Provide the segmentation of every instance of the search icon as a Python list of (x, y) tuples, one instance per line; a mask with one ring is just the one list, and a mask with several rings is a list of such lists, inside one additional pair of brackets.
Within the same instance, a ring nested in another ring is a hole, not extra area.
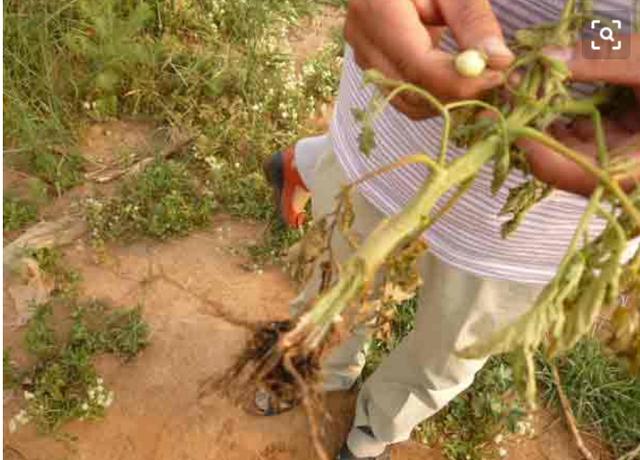
[(613, 30), (609, 27), (601, 27), (599, 31), (600, 38), (607, 41), (615, 41), (613, 35)]

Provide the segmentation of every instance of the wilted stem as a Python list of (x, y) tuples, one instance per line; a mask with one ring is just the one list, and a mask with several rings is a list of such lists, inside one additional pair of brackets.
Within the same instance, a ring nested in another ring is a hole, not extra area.
[[(300, 317), (299, 322), (293, 330), (284, 336), (282, 344), (286, 347), (302, 341), (306, 347), (314, 348), (324, 336), (332, 321), (336, 317), (363, 293), (389, 255), (405, 244), (419, 237), (433, 220), (431, 213), (438, 200), (451, 189), (470, 180), (497, 152), (501, 141), (500, 136), (493, 135), (477, 143), (464, 155), (452, 161), (448, 167), (432, 174), (400, 213), (391, 218), (383, 219), (341, 269), (338, 281), (317, 299), (313, 308)], [(309, 331), (307, 326), (321, 326)]]

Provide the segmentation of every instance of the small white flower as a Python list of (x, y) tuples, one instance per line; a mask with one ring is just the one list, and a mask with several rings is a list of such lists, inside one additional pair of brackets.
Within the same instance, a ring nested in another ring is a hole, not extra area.
[(506, 457), (508, 452), (507, 451), (505, 448), (500, 448), (498, 451), (498, 455), (502, 458)]
[(240, 164), (239, 162), (235, 162), (234, 165), (235, 168), (240, 168)]
[(98, 386), (102, 386), (102, 385), (104, 382), (102, 378), (98, 377), (96, 380), (96, 382)]
[(110, 391), (107, 396), (105, 403), (105, 407), (110, 407), (113, 402), (114, 398), (114, 392), (112, 391)]
[(81, 409), (86, 412), (87, 411), (89, 410), (89, 406), (86, 402), (82, 404)]
[(494, 438), (494, 443), (496, 444), (500, 444), (502, 443), (504, 439), (503, 434), (499, 433), (501, 434), (497, 434)]
[(30, 400), (34, 398), (35, 396), (34, 394), (28, 391), (24, 391), (24, 399), (26, 400)]
[(84, 101), (83, 104), (83, 108), (86, 110), (90, 110), (91, 108), (91, 103), (88, 101)]

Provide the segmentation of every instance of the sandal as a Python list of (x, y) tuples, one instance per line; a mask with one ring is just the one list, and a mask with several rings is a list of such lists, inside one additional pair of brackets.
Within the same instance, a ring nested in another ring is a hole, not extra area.
[(290, 147), (285, 150), (276, 153), (263, 162), (263, 170), (266, 177), (273, 190), (273, 195), (276, 207), (283, 222), (290, 227), (295, 228), (300, 228), (304, 223), (306, 219), (305, 206), (310, 197), (309, 192), (296, 168), (294, 164), (294, 148)]
[(249, 412), (255, 415), (266, 416), (275, 416), (289, 411), (298, 405), (298, 401), (278, 398), (273, 392), (264, 388), (260, 388), (256, 390), (252, 407), (247, 408)]

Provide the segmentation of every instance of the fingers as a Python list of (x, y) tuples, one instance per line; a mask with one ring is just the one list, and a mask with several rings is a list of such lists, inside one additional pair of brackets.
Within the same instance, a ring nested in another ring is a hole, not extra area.
[[(386, 56), (370, 43), (364, 35), (360, 34), (355, 34), (352, 38), (351, 44), (354, 50), (355, 60), (359, 67), (364, 70), (371, 69), (375, 69), (379, 71), (388, 78), (401, 81), (407, 80), (396, 67)], [(403, 113), (413, 120), (420, 120), (436, 114), (436, 110), (431, 106), (421, 97), (414, 93), (405, 92), (391, 100), (391, 104), (399, 111)], [(355, 52), (356, 48), (360, 52)], [(386, 92), (384, 88), (381, 89)]]
[(540, 180), (559, 189), (585, 196), (589, 195), (597, 185), (597, 178), (572, 161), (537, 142), (526, 139), (522, 139), (517, 142), (518, 147), (527, 153), (527, 157), (533, 174)]
[[(601, 43), (600, 50), (591, 50), (587, 53), (583, 52), (586, 46), (590, 46), (590, 43), (580, 42), (573, 48), (564, 48), (550, 47), (545, 50), (545, 55), (565, 62), (570, 70), (572, 79), (579, 81), (600, 81), (634, 87), (640, 87), (640, 49), (640, 34), (634, 34), (629, 37), (630, 55), (626, 58), (616, 58), (616, 52), (607, 43)], [(640, 90), (636, 90), (637, 94), (640, 95)]]
[(426, 25), (445, 25), (444, 17), (442, 15), (438, 2), (434, 0), (412, 0), (418, 13), (421, 21)]
[(453, 34), (461, 49), (475, 48), (487, 53), (489, 67), (498, 70), (504, 70), (513, 62), (514, 56), (505, 43), (501, 28), (488, 0), (442, 0), (439, 4), (446, 23), (451, 29)]
[[(422, 18), (434, 14), (423, 9), (420, 15), (413, 2), (391, 1), (351, 0), (349, 4), (345, 29), (345, 37), (352, 47), (357, 62), (364, 70), (374, 68), (380, 71), (388, 77), (412, 83), (424, 88), (439, 99), (445, 101), (473, 98), (477, 97), (486, 91), (503, 83), (503, 74), (495, 70), (487, 70), (478, 78), (466, 78), (459, 75), (455, 69), (453, 56), (441, 50), (434, 48), (431, 36), (433, 27), (424, 25)], [(433, 111), (421, 97), (406, 95), (393, 101), (395, 106), (412, 118), (417, 119), (432, 115)]]
[[(598, 178), (573, 161), (537, 142), (527, 139), (521, 139), (516, 142), (519, 148), (526, 152), (532, 173), (540, 180), (562, 190), (586, 196), (592, 192), (598, 183)], [(583, 153), (585, 157), (595, 164), (596, 162), (594, 146), (592, 141), (585, 142), (574, 136), (572, 129), (561, 125), (557, 125), (550, 128), (550, 133), (568, 147), (575, 151)], [(640, 162), (640, 148), (634, 138), (630, 138), (627, 133), (626, 141), (619, 143), (618, 148), (625, 150), (623, 156), (628, 160), (635, 159)], [(636, 187), (640, 178), (640, 171), (633, 169), (627, 172), (619, 183), (625, 191), (629, 191)], [(615, 151), (610, 152), (615, 159)]]

